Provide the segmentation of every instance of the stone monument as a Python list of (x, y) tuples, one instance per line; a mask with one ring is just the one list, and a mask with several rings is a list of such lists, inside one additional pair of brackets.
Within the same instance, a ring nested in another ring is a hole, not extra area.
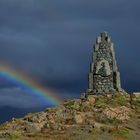
[(95, 44), (92, 56), (92, 62), (90, 66), (90, 69), (88, 81), (88, 88), (85, 94), (83, 95), (86, 97), (89, 95), (99, 95), (114, 94), (119, 93), (117, 92), (122, 91), (121, 86), (120, 78), (120, 74), (118, 71), (116, 62), (114, 49), (114, 45), (112, 42), (110, 37), (107, 32), (103, 32), (100, 36), (98, 36)]

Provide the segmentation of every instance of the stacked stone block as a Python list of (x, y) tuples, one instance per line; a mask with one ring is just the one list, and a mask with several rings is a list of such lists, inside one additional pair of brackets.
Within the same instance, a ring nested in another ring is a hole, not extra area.
[(89, 80), (88, 83), (88, 89), (86, 93), (86, 96), (94, 94), (92, 95), (95, 95), (114, 94), (121, 90), (120, 74), (118, 71), (116, 63), (114, 48), (114, 45), (111, 40), (107, 32), (103, 32), (98, 38), (97, 36), (96, 42), (94, 46), (93, 54), (92, 58), (92, 62), (90, 66)]

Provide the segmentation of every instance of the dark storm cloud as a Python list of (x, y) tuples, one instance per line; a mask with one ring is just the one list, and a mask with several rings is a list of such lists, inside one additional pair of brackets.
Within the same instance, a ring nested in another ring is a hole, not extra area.
[[(140, 57), (139, 55), (140, 49), (139, 43), (140, 25), (139, 9), (140, 3), (138, 0), (133, 1), (125, 0), (108, 0), (106, 1), (100, 0), (37, 0), (0, 0), (0, 61), (7, 64), (37, 80), (39, 82), (44, 85), (62, 92), (61, 94), (66, 97), (72, 96), (70, 97), (80, 96), (80, 92), (84, 91), (87, 86), (87, 76), (91, 59), (92, 44), (93, 44), (97, 35), (101, 32), (105, 30), (109, 32), (115, 44), (115, 47), (119, 68), (122, 78), (122, 85), (129, 91), (136, 90), (140, 90), (139, 85), (139, 75), (140, 65), (139, 61)], [(1, 87), (13, 87), (12, 83), (5, 81), (0, 86)]]
[(37, 100), (38, 99), (34, 97), (27, 94), (19, 88), (2, 88), (4, 89), (0, 89), (0, 105), (3, 106), (19, 107), (20, 108), (31, 108), (43, 106), (43, 102), (42, 104), (41, 101)]
[[(133, 78), (136, 81), (140, 80), (138, 76), (140, 66), (139, 63), (139, 54), (140, 48), (138, 47), (139, 35), (140, 28), (139, 25), (140, 20), (139, 13), (139, 5), (140, 5), (139, 1), (131, 2), (127, 0), (119, 1), (100, 1), (102, 0), (96, 1), (92, 1), (87, 1), (63, 1), (63, 4), (57, 1), (50, 1), (52, 7), (49, 8), (50, 12), (50, 17), (49, 26), (50, 28), (48, 30), (50, 35), (52, 34), (49, 39), (50, 40), (53, 38), (57, 39), (56, 42), (52, 42), (51, 45), (55, 46), (58, 41), (63, 43), (59, 43), (61, 48), (65, 48), (66, 45), (68, 49), (72, 52), (76, 50), (79, 55), (77, 56), (73, 54), (73, 58), (82, 62), (77, 66), (84, 66), (80, 69), (85, 70), (86, 65), (84, 65), (82, 60), (89, 60), (88, 54), (90, 50), (86, 47), (91, 45), (91, 41), (93, 41), (98, 33), (105, 30), (109, 31), (114, 41), (116, 46), (115, 50), (116, 50), (119, 67), (123, 78), (122, 82), (123, 86), (127, 88), (127, 90), (132, 91), (132, 88), (128, 87), (126, 81), (132, 81)], [(126, 67), (128, 72), (126, 76)], [(82, 76), (85, 77), (85, 72)], [(58, 35), (61, 33), (62, 36)], [(67, 43), (69, 41), (70, 45)], [(83, 56), (81, 57), (78, 56)], [(135, 73), (134, 71), (135, 68)]]

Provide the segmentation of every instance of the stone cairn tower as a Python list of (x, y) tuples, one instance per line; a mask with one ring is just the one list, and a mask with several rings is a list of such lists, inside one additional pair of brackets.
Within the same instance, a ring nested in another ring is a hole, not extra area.
[(120, 78), (120, 73), (118, 72), (116, 63), (115, 54), (113, 46), (114, 46), (112, 42), (111, 43), (111, 38), (109, 37), (107, 32), (103, 32), (100, 36), (98, 36), (95, 44), (94, 47), (92, 58), (92, 62), (90, 66), (90, 70), (88, 84), (88, 88), (86, 92), (83, 96), (86, 97), (89, 95), (99, 95), (114, 94), (119, 93), (117, 92), (122, 91), (121, 87)]

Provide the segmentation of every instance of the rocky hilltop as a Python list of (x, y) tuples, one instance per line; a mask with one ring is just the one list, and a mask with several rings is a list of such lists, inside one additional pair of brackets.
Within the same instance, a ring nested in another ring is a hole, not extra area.
[(16, 139), (21, 140), (140, 140), (140, 93), (135, 93), (130, 96), (120, 92), (116, 95), (110, 95), (102, 96), (91, 95), (86, 99), (79, 99), (67, 101), (63, 102), (62, 104), (55, 108), (49, 108), (42, 112), (30, 114), (22, 118), (18, 119), (14, 119), (10, 122), (3, 124), (0, 128), (0, 140), (8, 140), (12, 139), (12, 140)]
[(121, 87), (120, 73), (119, 73), (115, 57), (114, 45), (112, 42), (110, 37), (107, 32), (103, 32), (99, 37), (98, 35), (96, 42), (94, 46), (92, 57), (92, 62), (90, 66), (90, 70), (88, 80), (88, 89), (82, 94), (81, 99), (66, 101), (62, 103), (62, 104), (55, 108), (49, 108), (42, 112), (33, 114), (29, 114), (23, 118), (19, 119), (14, 119), (10, 122), (0, 126), (0, 139), (3, 140), (15, 139), (24, 140), (140, 140), (140, 93), (134, 93), (130, 95), (124, 91)]

